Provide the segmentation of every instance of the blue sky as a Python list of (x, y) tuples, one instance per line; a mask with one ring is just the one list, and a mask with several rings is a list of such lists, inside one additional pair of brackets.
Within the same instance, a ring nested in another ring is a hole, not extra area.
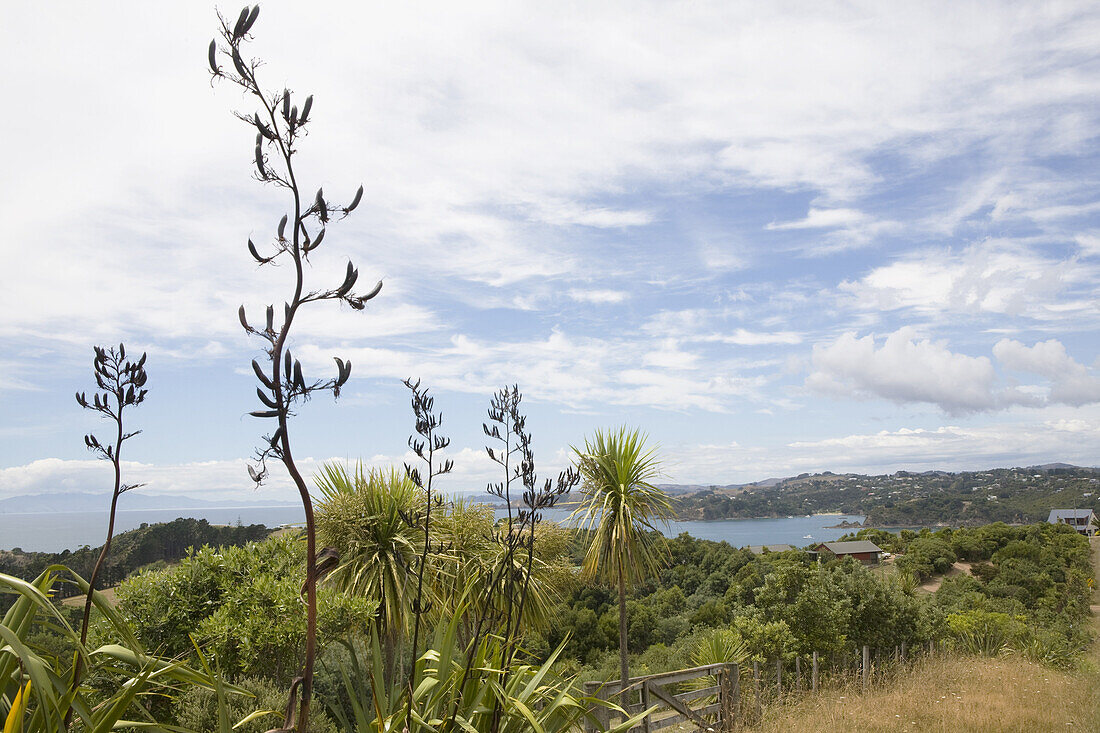
[[(402, 377), (420, 377), (433, 388), (454, 440), (452, 490), (479, 489), (494, 476), (482, 450), (480, 424), (494, 388), (519, 382), (544, 472), (563, 468), (572, 446), (597, 427), (639, 425), (660, 445), (670, 483), (732, 483), (819, 470), (969, 469), (1059, 461), (1099, 464), (1100, 84), (1100, 11), (1091, 3), (653, 3), (311, 4), (266, 2), (254, 32), (268, 85), (315, 96), (311, 135), (300, 148), (305, 188), (349, 197), (361, 182), (367, 192), (356, 214), (330, 231), (307, 277), (318, 285), (338, 280), (350, 256), (366, 280), (383, 279), (383, 293), (362, 313), (315, 307), (296, 330), (294, 349), (312, 371), (332, 369), (331, 354), (352, 359), (355, 373), (339, 403), (317, 399), (295, 420), (294, 441), (308, 471), (329, 458), (400, 464), (411, 423)], [(150, 397), (132, 418), (146, 432), (128, 446), (128, 476), (156, 492), (263, 500), (290, 497), (281, 475), (254, 491), (243, 466), (263, 428), (252, 418), (251, 345), (237, 326), (235, 308), (285, 300), (290, 272), (253, 266), (244, 242), (270, 236), (287, 202), (250, 179), (253, 134), (229, 114), (252, 108), (229, 88), (211, 88), (203, 64), (216, 19), (209, 7), (68, 4), (13, 9), (1, 32), (10, 112), (0, 123), (9, 151), (0, 185), (6, 277), (0, 301), (0, 495), (108, 488), (109, 473), (84, 451), (82, 434), (103, 427), (74, 404), (72, 391), (91, 388), (91, 346), (120, 341), (149, 352)]]

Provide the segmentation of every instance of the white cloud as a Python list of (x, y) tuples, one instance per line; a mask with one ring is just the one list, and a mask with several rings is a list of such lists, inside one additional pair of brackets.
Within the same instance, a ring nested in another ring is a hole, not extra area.
[(802, 343), (803, 334), (789, 331), (771, 332), (757, 332), (739, 328), (730, 333), (717, 333), (699, 337), (704, 341), (717, 341), (734, 345), (750, 346), (776, 344), (781, 345), (790, 345)]
[(902, 428), (872, 432), (856, 432), (828, 438), (800, 440), (778, 445), (723, 443), (678, 445), (667, 470), (675, 481), (690, 483), (740, 483), (821, 471), (871, 473), (892, 473), (898, 470), (981, 470), (989, 468), (1034, 465), (1062, 461), (1085, 466), (1095, 465), (1100, 448), (1100, 421), (1094, 413), (1086, 419), (1057, 417), (1029, 422), (1012, 422), (993, 425), (953, 425), (925, 428)]
[(1090, 373), (1087, 367), (1073, 359), (1059, 340), (1051, 339), (1028, 347), (1021, 342), (1009, 339), (1002, 339), (992, 348), (996, 358), (1008, 368), (1038, 374), (1050, 380), (1049, 402), (1079, 406), (1100, 401), (1100, 378)]
[(839, 208), (835, 209), (824, 209), (810, 208), (806, 217), (800, 220), (768, 224), (765, 228), (769, 230), (787, 230), (850, 227), (864, 221), (866, 217), (862, 212), (854, 209)]
[(931, 403), (951, 414), (991, 410), (1014, 404), (1027, 404), (1033, 400), (1017, 390), (997, 388), (995, 370), (990, 358), (968, 356), (950, 351), (945, 343), (919, 337), (913, 328), (904, 327), (887, 336), (881, 347), (877, 347), (874, 334), (860, 338), (854, 333), (845, 333), (830, 344), (816, 344), (813, 349), (811, 374), (807, 377), (806, 385), (815, 390), (841, 396), (882, 398), (901, 403)]
[[(392, 277), (465, 281), (487, 289), (584, 272), (600, 254), (553, 231), (559, 227), (625, 228), (651, 224), (655, 216), (648, 207), (614, 202), (640, 189), (686, 192), (761, 186), (820, 193), (806, 220), (776, 227), (846, 225), (826, 251), (866, 243), (866, 222), (844, 201), (882, 180), (871, 160), (880, 153), (929, 162), (989, 143), (1015, 149), (1046, 139), (1053, 124), (1067, 120), (1067, 107), (1095, 99), (1100, 81), (1085, 69), (1098, 19), (1084, 5), (1033, 8), (915, 4), (887, 11), (876, 5), (779, 7), (699, 6), (692, 9), (591, 4), (563, 13), (533, 5), (341, 6), (321, 15), (291, 3), (266, 4), (257, 28), (256, 53), (269, 59), (265, 79), (315, 93), (315, 133), (303, 147), (303, 177), (332, 191), (353, 191), (361, 178), (367, 189), (362, 207), (333, 247)], [(202, 49), (215, 24), (210, 7), (183, 5), (155, 12), (135, 2), (111, 6), (15, 10), (1, 47), (10, 65), (34, 71), (9, 80), (11, 98), (34, 100), (0, 129), (21, 142), (8, 151), (7, 168), (21, 172), (0, 182), (0, 211), (11, 225), (5, 241), (21, 251), (3, 306), (9, 330), (62, 339), (126, 327), (140, 336), (187, 331), (190, 323), (206, 323), (256, 287), (239, 242), (278, 219), (283, 204), (247, 180), (250, 135), (225, 112), (240, 100), (229, 88), (211, 92), (202, 69)], [(10, 29), (48, 25), (60, 54)], [(1073, 116), (1074, 140), (1097, 132), (1095, 114)], [(102, 256), (120, 245), (126, 253), (122, 277)], [(73, 135), (70, 111), (87, 109), (80, 135)], [(324, 35), (324, 48), (304, 48), (296, 39)], [(114, 72), (135, 56), (145, 60), (123, 78)], [(75, 301), (91, 304), (78, 315), (63, 304)], [(149, 26), (172, 28), (172, 33), (148, 34)], [(152, 95), (127, 94), (133, 88), (158, 90)], [(57, 307), (38, 296), (50, 288)]]
[(1022, 316), (1040, 322), (1056, 322), (1063, 328), (1073, 324), (1079, 327), (1097, 324), (1100, 313), (1095, 298), (1097, 269), (1073, 259), (1056, 259), (1009, 240), (987, 240), (957, 252), (946, 249), (915, 252), (901, 256), (893, 263), (877, 267), (858, 280), (841, 282), (840, 291), (850, 295), (855, 309), (867, 311), (909, 309), (922, 315), (939, 316), (950, 313)]
[[(274, 501), (297, 502), (298, 494), (282, 465), (276, 461), (269, 464), (269, 475), (258, 489), (247, 475), (246, 461), (242, 459), (198, 462), (154, 464), (124, 461), (122, 465), (124, 480), (128, 484), (145, 483), (139, 490), (143, 494), (187, 496), (212, 501), (239, 501), (241, 506)], [(109, 493), (114, 480), (109, 462), (97, 460), (67, 460), (48, 458), (0, 469), (0, 499), (21, 495), (64, 493)], [(499, 467), (488, 458), (484, 450), (467, 448), (448, 451), (447, 456), (455, 461), (454, 471), (439, 482), (444, 491), (481, 491), (486, 483), (499, 479)], [(393, 466), (400, 469), (406, 462), (415, 465), (416, 456), (408, 452), (402, 455), (375, 455), (363, 459), (363, 466), (383, 468)], [(342, 458), (317, 458), (306, 456), (296, 460), (296, 464), (312, 489), (312, 476), (327, 462), (345, 462)], [(560, 470), (556, 459), (539, 467), (547, 476)]]
[(557, 225), (578, 225), (599, 228), (619, 228), (648, 225), (654, 221), (654, 215), (648, 211), (636, 210), (623, 210), (604, 207), (586, 207), (573, 203), (543, 202), (532, 216), (535, 220)]
[(581, 289), (575, 288), (568, 291), (569, 298), (579, 302), (598, 304), (614, 304), (621, 303), (629, 297), (628, 293), (624, 291), (607, 289)]
[(670, 337), (689, 342), (708, 343), (721, 343), (740, 346), (791, 345), (802, 343), (803, 333), (791, 331), (755, 331), (740, 327), (726, 329), (723, 321), (730, 320), (732, 314), (721, 310), (695, 309), (685, 309), (676, 311), (661, 311), (651, 316), (642, 326), (642, 333), (657, 336)]
[(1100, 256), (1100, 235), (1093, 233), (1083, 233), (1076, 236), (1076, 241), (1081, 251), (1082, 256), (1091, 257)]

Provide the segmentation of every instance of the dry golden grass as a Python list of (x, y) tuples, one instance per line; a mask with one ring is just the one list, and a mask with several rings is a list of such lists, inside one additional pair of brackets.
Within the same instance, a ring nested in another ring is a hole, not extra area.
[(828, 691), (804, 698), (796, 704), (767, 710), (761, 731), (807, 732), (830, 731), (933, 731), (947, 733), (970, 731), (1100, 731), (1100, 676), (1093, 672), (1061, 673), (1014, 656), (1000, 659), (935, 657), (919, 661), (912, 670), (884, 686), (862, 695), (857, 687)]

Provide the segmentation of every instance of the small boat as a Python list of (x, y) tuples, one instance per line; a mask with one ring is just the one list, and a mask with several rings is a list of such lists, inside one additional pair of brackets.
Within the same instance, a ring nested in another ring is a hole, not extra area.
[(802, 538), (807, 539), (813, 539), (812, 535), (806, 535)]

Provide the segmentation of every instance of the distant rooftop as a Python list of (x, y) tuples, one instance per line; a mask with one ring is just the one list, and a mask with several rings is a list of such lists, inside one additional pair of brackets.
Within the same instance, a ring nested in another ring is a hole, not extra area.
[(770, 545), (751, 545), (747, 547), (748, 550), (757, 555), (762, 554), (765, 550), (769, 552), (783, 552), (790, 551), (795, 549), (791, 544), (772, 544)]
[(821, 547), (824, 547), (834, 554), (838, 555), (868, 553), (878, 553), (884, 551), (872, 542), (864, 540), (858, 541), (830, 542), (822, 543)]
[(1054, 523), (1063, 522), (1068, 519), (1083, 520), (1088, 520), (1094, 512), (1090, 509), (1052, 509), (1048, 517), (1048, 523)]

